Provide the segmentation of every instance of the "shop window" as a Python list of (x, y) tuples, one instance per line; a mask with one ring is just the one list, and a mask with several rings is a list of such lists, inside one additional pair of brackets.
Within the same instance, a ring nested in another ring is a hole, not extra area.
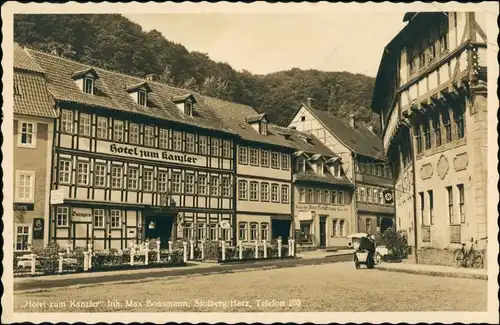
[(310, 221), (300, 221), (301, 241), (304, 242), (312, 242), (312, 222)]

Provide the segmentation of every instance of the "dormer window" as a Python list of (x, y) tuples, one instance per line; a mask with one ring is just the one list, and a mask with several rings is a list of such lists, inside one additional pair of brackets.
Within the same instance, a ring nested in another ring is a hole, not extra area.
[(84, 84), (83, 91), (88, 94), (93, 94), (94, 92), (94, 79), (90, 77), (85, 77), (84, 80)]
[(252, 126), (258, 133), (265, 136), (268, 135), (268, 123), (265, 112), (260, 114), (246, 117), (246, 122)]
[(94, 94), (95, 86), (95, 80), (99, 78), (99, 76), (96, 71), (92, 68), (91, 68), (73, 73), (72, 78), (83, 93), (90, 94)]
[(141, 83), (130, 86), (126, 88), (127, 93), (133, 98), (138, 105), (143, 106), (148, 106), (148, 93), (152, 91), (151, 87), (149, 85), (147, 82), (141, 82)]
[(184, 94), (186, 95), (178, 96), (174, 97), (172, 101), (173, 101), (181, 112), (187, 116), (193, 116), (194, 106), (195, 103), (197, 103), (196, 99), (193, 94)]
[(139, 90), (137, 96), (138, 94), (138, 104), (142, 106), (147, 106), (147, 92), (142, 90)]

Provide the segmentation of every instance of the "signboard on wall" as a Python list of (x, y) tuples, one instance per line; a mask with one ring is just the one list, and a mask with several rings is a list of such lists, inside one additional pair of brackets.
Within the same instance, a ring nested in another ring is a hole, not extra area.
[(13, 207), (14, 211), (34, 211), (34, 204), (32, 203), (14, 203)]
[(97, 143), (96, 152), (106, 154), (124, 157), (145, 159), (148, 160), (168, 162), (178, 164), (183, 164), (201, 166), (206, 166), (206, 157), (197, 155), (167, 151), (159, 149), (142, 147), (131, 145), (119, 144), (107, 141), (98, 140)]
[(92, 221), (92, 210), (90, 209), (77, 208), (73, 208), (71, 216), (72, 222), (76, 222), (91, 223)]
[(34, 218), (33, 221), (33, 239), (36, 240), (43, 239), (44, 235), (44, 219), (42, 218)]
[(302, 210), (318, 211), (322, 210), (327, 211), (333, 211), (344, 212), (349, 210), (349, 206), (337, 206), (325, 205), (305, 204), (299, 204), (295, 206), (297, 209)]
[(50, 204), (63, 204), (65, 195), (64, 189), (59, 189), (57, 190), (51, 190), (50, 197)]

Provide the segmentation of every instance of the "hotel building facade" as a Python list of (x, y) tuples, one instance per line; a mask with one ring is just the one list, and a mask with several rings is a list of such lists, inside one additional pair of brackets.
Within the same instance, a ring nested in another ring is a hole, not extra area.
[[(475, 12), (428, 12), (424, 13), (407, 13), (403, 20), (409, 22), (403, 29), (385, 48), (376, 81), (372, 105), (373, 110), (380, 114), (383, 131), (384, 152), (394, 167), (396, 198), (396, 218), (402, 220), (402, 228), (407, 230), (410, 235), (412, 245), (416, 246), (418, 262), (424, 263), (451, 264), (453, 250), (471, 239), (478, 240), (485, 237), (487, 230), (486, 194), (487, 182), (487, 101), (485, 13)], [(486, 248), (485, 242), (478, 249)]]

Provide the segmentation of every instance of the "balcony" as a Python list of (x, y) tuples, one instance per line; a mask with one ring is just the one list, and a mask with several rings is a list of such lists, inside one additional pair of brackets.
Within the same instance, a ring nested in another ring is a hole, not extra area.
[(449, 226), (450, 230), (450, 243), (454, 244), (458, 244), (461, 243), (461, 225), (451, 225)]

